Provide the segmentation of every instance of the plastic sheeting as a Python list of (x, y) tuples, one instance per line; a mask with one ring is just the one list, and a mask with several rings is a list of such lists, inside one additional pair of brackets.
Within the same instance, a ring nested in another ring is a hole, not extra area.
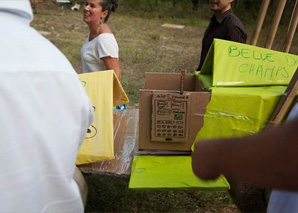
[(222, 176), (216, 180), (212, 181), (204, 181), (199, 179), (193, 174), (191, 166), (191, 156), (134, 156), (131, 176), (129, 184), (129, 189), (163, 189), (167, 188), (184, 189), (196, 188), (203, 189), (211, 189), (224, 190), (230, 188), (229, 184), (226, 179)]
[(211, 99), (207, 106), (206, 112), (204, 116), (204, 121), (203, 128), (198, 133), (195, 140), (203, 139), (220, 138), (239, 137), (255, 133), (265, 127), (280, 97), (284, 92), (286, 88), (285, 86), (268, 86), (266, 87), (241, 87), (236, 88), (228, 87), (213, 87), (212, 92)]
[(84, 172), (91, 173), (105, 174), (126, 176), (130, 175), (132, 161), (134, 152), (136, 148), (138, 135), (138, 131), (139, 109), (127, 109), (125, 110), (114, 110), (113, 114), (114, 132), (114, 149), (115, 159), (111, 160), (91, 163), (77, 166)]
[(274, 85), (288, 85), (295, 71), (298, 64), (298, 56), (268, 49), (240, 43), (218, 39), (214, 39), (212, 46), (210, 48), (202, 68), (200, 75), (212, 75), (208, 77), (212, 79), (212, 86), (251, 86)]

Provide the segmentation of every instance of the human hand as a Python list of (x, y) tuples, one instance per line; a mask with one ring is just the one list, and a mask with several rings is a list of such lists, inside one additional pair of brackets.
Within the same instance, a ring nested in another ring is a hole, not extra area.
[(191, 155), (192, 159), (192, 169), (195, 175), (204, 180), (210, 180), (218, 178), (220, 174), (218, 170), (217, 161), (219, 155), (217, 147), (217, 140), (202, 140), (197, 142), (196, 142), (194, 146), (194, 150)]

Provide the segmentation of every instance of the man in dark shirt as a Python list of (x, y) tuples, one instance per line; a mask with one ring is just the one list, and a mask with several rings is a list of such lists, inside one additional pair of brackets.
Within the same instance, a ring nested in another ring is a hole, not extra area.
[(245, 29), (243, 25), (239, 19), (233, 14), (231, 9), (231, 5), (234, 0), (209, 0), (210, 9), (215, 13), (210, 20), (209, 25), (206, 30), (202, 42), (202, 47), (201, 54), (200, 63), (197, 70), (201, 70), (203, 64), (214, 38), (233, 41), (238, 42), (245, 43), (247, 38), (247, 34)]

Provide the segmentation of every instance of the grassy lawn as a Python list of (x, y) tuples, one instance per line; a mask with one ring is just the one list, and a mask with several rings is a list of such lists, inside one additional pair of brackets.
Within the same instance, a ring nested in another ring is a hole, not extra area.
[[(186, 26), (184, 30), (171, 29), (160, 26), (165, 22), (173, 22), (173, 19), (165, 20), (146, 13), (130, 15), (130, 12), (120, 7), (118, 12), (112, 14), (109, 21), (109, 25), (113, 31), (117, 39), (120, 51), (120, 62), (122, 73), (122, 84), (130, 99), (130, 107), (138, 107), (138, 90), (143, 87), (144, 79), (144, 73), (149, 71), (166, 72), (178, 72), (180, 68), (185, 68), (190, 72), (195, 70), (199, 62), (199, 55), (201, 47), (201, 38), (205, 27), (207, 26), (208, 22), (197, 21), (197, 25)], [(80, 11), (72, 11), (68, 9), (63, 10), (55, 4), (50, 2), (37, 5), (37, 14), (35, 14), (35, 19), (32, 25), (39, 30), (47, 32), (45, 36), (61, 50), (71, 62), (77, 72), (81, 74), (81, 67), (80, 50), (85, 40), (88, 33), (88, 27), (82, 20), (82, 7)], [(176, 24), (193, 24), (191, 20), (184, 19), (180, 18)]]
[[(110, 16), (109, 25), (115, 34), (120, 50), (120, 62), (122, 73), (122, 84), (130, 99), (129, 107), (138, 108), (138, 90), (144, 86), (144, 72), (178, 72), (181, 68), (185, 68), (192, 73), (198, 65), (202, 37), (211, 15), (207, 5), (200, 5), (200, 9), (196, 13), (190, 9), (184, 10), (181, 4), (174, 8), (166, 10), (149, 12), (145, 10), (141, 11), (134, 10), (121, 4), (119, 10)], [(117, 177), (94, 174), (84, 174), (89, 186), (89, 196), (86, 211), (91, 212), (240, 212), (233, 204), (228, 192), (172, 190), (150, 191), (136, 191), (128, 190), (128, 178)], [(71, 62), (77, 73), (81, 73), (81, 67), (80, 50), (88, 33), (88, 28), (82, 20), (82, 11), (71, 11), (67, 6), (64, 10), (54, 2), (49, 0), (44, 3), (36, 5), (37, 11), (32, 25), (61, 50)], [(239, 10), (249, 35), (249, 42), (257, 13), (243, 13)], [(287, 28), (284, 24), (279, 30), (273, 49), (281, 50), (283, 39)], [(186, 25), (183, 30), (160, 27), (165, 22)], [(259, 47), (265, 40), (271, 19), (267, 19), (260, 39)], [(298, 47), (293, 45), (291, 53), (298, 54)], [(293, 44), (298, 43), (298, 39), (295, 35)], [(287, 23), (288, 17), (281, 23)]]
[[(165, 11), (157, 12), (136, 11), (120, 5), (119, 10), (111, 15), (109, 25), (116, 37), (120, 50), (120, 64), (122, 72), (122, 84), (130, 99), (130, 107), (138, 107), (138, 90), (144, 86), (144, 72), (178, 72), (180, 68), (185, 68), (189, 72), (193, 72), (198, 66), (201, 47), (201, 40), (205, 29), (208, 24), (211, 13), (208, 8), (208, 5), (202, 5), (197, 12), (189, 11), (180, 12), (179, 8), (170, 12)], [(88, 33), (88, 27), (82, 20), (82, 8), (78, 11), (72, 11), (68, 8), (62, 9), (56, 4), (49, 0), (45, 3), (37, 5), (37, 14), (35, 14), (35, 19), (32, 24), (38, 31), (45, 31), (45, 36), (61, 50), (70, 61), (77, 72), (81, 74), (81, 67), (80, 50), (85, 40)], [(248, 43), (252, 33), (257, 12), (251, 13), (245, 13), (239, 10), (238, 14), (244, 17), (240, 17), (248, 31)], [(291, 14), (288, 14), (282, 21), (283, 25), (281, 25), (277, 34), (273, 49), (282, 50), (284, 35), (287, 30), (287, 24)], [(273, 18), (265, 19), (264, 28), (261, 33), (258, 46), (261, 46), (265, 42), (268, 29)], [(183, 30), (166, 28), (160, 26), (165, 22), (170, 23), (187, 25)], [(298, 54), (298, 46), (294, 44), (290, 52), (294, 54)], [(298, 39), (295, 35), (293, 44), (298, 43)]]
[(84, 174), (89, 186), (89, 191), (86, 212), (201, 212), (199, 213), (208, 212), (224, 212), (228, 213), (233, 212), (239, 212), (239, 210), (234, 206), (228, 193), (224, 191), (204, 191), (182, 190), (150, 190), (146, 191), (140, 190), (128, 190), (128, 178), (111, 176), (107, 176), (95, 174)]

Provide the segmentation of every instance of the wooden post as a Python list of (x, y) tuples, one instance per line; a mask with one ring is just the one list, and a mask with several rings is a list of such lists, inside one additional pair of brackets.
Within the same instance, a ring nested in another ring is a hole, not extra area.
[(290, 108), (298, 90), (298, 66), (286, 90), (279, 100), (271, 116), (267, 125), (267, 129), (268, 128), (276, 126), (281, 123), (287, 114)]
[(298, 22), (298, 0), (296, 0), (295, 6), (293, 12), (289, 26), (286, 39), (285, 38), (285, 43), (283, 51), (287, 53), (289, 52), (292, 42), (297, 26)]
[(263, 25), (263, 24), (267, 11), (270, 1), (271, 0), (263, 0), (260, 9), (257, 20), (254, 30), (251, 40), (251, 45), (256, 45), (258, 40), (261, 29)]
[(185, 82), (184, 81), (185, 79), (186, 69), (181, 69), (180, 72), (181, 72), (180, 81), (180, 94), (182, 95), (184, 92), (184, 86)]
[(278, 5), (277, 8), (272, 24), (271, 29), (267, 37), (265, 44), (265, 48), (271, 49), (273, 43), (278, 27), (280, 21), (285, 5), (285, 4), (287, 0), (280, 0)]

